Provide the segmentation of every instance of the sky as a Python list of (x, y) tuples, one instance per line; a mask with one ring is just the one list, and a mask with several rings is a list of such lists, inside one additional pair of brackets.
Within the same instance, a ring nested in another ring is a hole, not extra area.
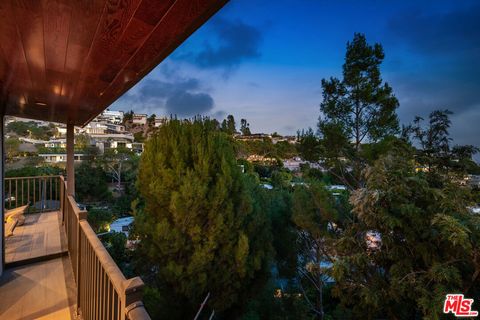
[(179, 117), (191, 117), (199, 114), (221, 119), (232, 113), (239, 124), (241, 118), (247, 119), (253, 132), (295, 134), (297, 130), (310, 127), (315, 128), (320, 114), (319, 105), (322, 99), (321, 82), (322, 78), (341, 77), (347, 42), (351, 40), (355, 32), (365, 33), (368, 43), (380, 43), (386, 53), (381, 69), (383, 79), (391, 85), (401, 105), (397, 111), (402, 124), (411, 123), (416, 115), (426, 118), (431, 111), (438, 109), (453, 110), (451, 134), (455, 144), (480, 144), (480, 0), (367, 1), (353, 0), (232, 0), (189, 38), (139, 83), (113, 104), (111, 109), (161, 115), (175, 114)]

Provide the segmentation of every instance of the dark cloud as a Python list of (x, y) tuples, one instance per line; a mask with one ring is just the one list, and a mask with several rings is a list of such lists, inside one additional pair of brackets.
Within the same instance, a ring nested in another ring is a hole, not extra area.
[(457, 56), (459, 52), (464, 51), (465, 55), (477, 54), (480, 47), (480, 38), (479, 34), (480, 26), (480, 5), (477, 4), (472, 7), (446, 13), (429, 14), (416, 9), (396, 15), (389, 23), (389, 29), (394, 36), (405, 41), (414, 48), (428, 54), (436, 55), (440, 53), (445, 54), (453, 53)]
[(150, 79), (143, 81), (139, 86), (137, 90), (128, 93), (121, 97), (114, 105), (120, 109), (129, 110), (135, 107), (136, 112), (152, 113), (159, 114), (163, 112), (167, 114), (177, 115), (183, 117), (188, 117), (200, 114), (207, 114), (212, 110), (215, 104), (213, 98), (207, 93), (202, 91), (202, 86), (200, 81), (196, 78), (174, 78), (168, 80)]
[(175, 94), (179, 94), (180, 93), (198, 89), (200, 84), (198, 79), (194, 78), (190, 78), (188, 79), (184, 79), (172, 82), (168, 82), (160, 80), (150, 79), (145, 81), (145, 82), (139, 91), (141, 95), (150, 98), (168, 98)]
[(184, 91), (178, 91), (168, 98), (165, 104), (166, 111), (171, 114), (175, 114), (181, 116), (191, 116), (199, 114), (204, 114), (212, 110), (214, 106), (214, 102), (212, 98), (209, 94), (203, 93), (192, 93)]
[(208, 41), (199, 52), (194, 52), (180, 53), (175, 56), (177, 59), (186, 60), (202, 68), (215, 68), (219, 67), (229, 69), (237, 66), (247, 59), (255, 58), (260, 56), (259, 45), (260, 47), (262, 36), (260, 30), (252, 26), (246, 24), (240, 21), (231, 21), (219, 18), (212, 21), (213, 33), (217, 40), (215, 45)]
[(477, 4), (469, 8), (458, 8), (454, 11), (433, 14), (417, 9), (397, 14), (390, 22), (388, 30), (389, 42), (393, 42), (397, 45), (403, 45), (406, 49), (404, 57), (397, 57), (393, 59), (398, 67), (394, 67), (389, 79), (400, 101), (401, 105), (399, 112), (402, 119), (406, 122), (411, 121), (415, 115), (427, 116), (434, 109), (450, 109), (455, 113), (454, 118), (454, 137), (459, 143), (480, 144), (474, 134), (468, 135), (472, 130), (459, 129), (471, 126), (473, 116), (476, 122), (480, 121), (478, 112), (471, 112), (480, 107), (480, 82), (478, 78), (480, 67), (478, 60), (480, 56), (480, 5)]

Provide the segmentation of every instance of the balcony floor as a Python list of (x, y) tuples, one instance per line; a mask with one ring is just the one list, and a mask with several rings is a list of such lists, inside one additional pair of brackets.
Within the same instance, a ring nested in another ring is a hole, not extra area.
[(74, 315), (76, 296), (76, 289), (69, 257), (63, 257), (27, 265), (6, 270), (0, 280), (0, 319), (74, 319)]
[(14, 229), (13, 235), (5, 239), (5, 261), (13, 265), (24, 264), (5, 270), (0, 280), (0, 319), (73, 319), (76, 300), (76, 288), (70, 260), (68, 256), (52, 258), (46, 261), (31, 263), (36, 258), (57, 254), (67, 250), (65, 232), (61, 222), (61, 214), (57, 211), (25, 215), (25, 224)]
[(30, 214), (25, 214), (25, 221), (24, 225), (16, 227), (12, 236), (5, 239), (5, 259), (7, 263), (49, 255), (59, 253), (67, 250), (64, 229), (61, 223), (61, 217), (58, 211), (49, 212)]

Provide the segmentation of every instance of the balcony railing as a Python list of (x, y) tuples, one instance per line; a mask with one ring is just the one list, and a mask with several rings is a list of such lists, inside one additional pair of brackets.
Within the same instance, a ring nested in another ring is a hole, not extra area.
[(98, 319), (137, 320), (146, 320), (151, 319), (142, 304), (143, 281), (138, 277), (126, 279), (93, 230), (86, 219), (88, 211), (80, 210), (74, 198), (68, 194), (66, 182), (62, 176), (36, 176), (38, 177), (5, 178), (6, 199), (5, 204), (6, 210), (29, 204), (29, 212), (59, 210), (66, 235), (68, 251), (76, 284), (77, 313), (83, 320)]
[(60, 188), (61, 188), (59, 176), (34, 176), (30, 177), (9, 177), (5, 178), (5, 207), (7, 210), (19, 207), (28, 204), (29, 204), (29, 213), (35, 212), (54, 211), (60, 209)]
[(65, 179), (60, 176), (60, 193), (61, 203), (60, 207), (67, 237), (68, 250), (77, 287), (77, 306), (78, 314), (85, 320), (93, 319), (146, 320), (150, 318), (143, 305), (142, 301), (143, 281), (138, 277), (126, 279), (101, 242), (89, 224), (86, 219), (87, 211), (80, 210), (72, 196), (67, 195), (67, 187)]

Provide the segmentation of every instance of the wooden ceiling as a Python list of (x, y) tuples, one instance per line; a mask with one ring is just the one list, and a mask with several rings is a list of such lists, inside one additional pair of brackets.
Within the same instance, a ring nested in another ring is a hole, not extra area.
[(81, 125), (85, 125), (146, 75), (227, 2), (227, 0), (0, 0), (0, 103), (6, 115)]

